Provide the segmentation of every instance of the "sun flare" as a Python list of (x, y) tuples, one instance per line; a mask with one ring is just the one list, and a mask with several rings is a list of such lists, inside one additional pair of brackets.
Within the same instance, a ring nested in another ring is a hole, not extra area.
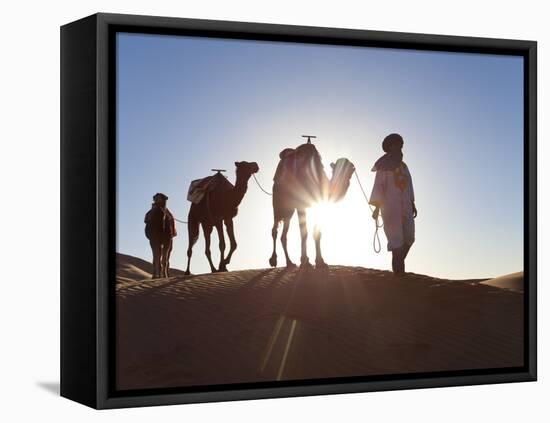
[[(375, 224), (371, 217), (371, 213), (361, 193), (356, 187), (352, 187), (344, 199), (338, 202), (321, 202), (313, 204), (307, 211), (308, 243), (308, 250), (310, 258), (314, 258), (315, 250), (313, 233), (316, 227), (321, 231), (322, 235), (321, 247), (324, 260), (330, 265), (359, 265), (364, 267), (385, 268), (387, 262), (382, 254), (375, 254), (373, 250), (373, 239)], [(299, 231), (291, 232), (291, 236), (297, 236), (295, 240), (290, 242), (299, 243)], [(384, 233), (382, 231), (380, 235), (383, 246), (385, 242)]]
[(334, 208), (334, 204), (327, 202), (323, 201), (323, 202), (316, 203), (309, 208), (307, 214), (308, 224), (312, 229), (317, 227), (321, 230), (325, 229), (333, 222), (335, 217)]

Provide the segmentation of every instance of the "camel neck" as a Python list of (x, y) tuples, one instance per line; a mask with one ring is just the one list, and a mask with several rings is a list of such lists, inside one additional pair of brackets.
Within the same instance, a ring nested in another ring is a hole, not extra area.
[(348, 190), (349, 186), (349, 178), (347, 179), (341, 177), (338, 177), (333, 174), (330, 183), (330, 193), (329, 195), (332, 201), (340, 201), (346, 194)]
[(234, 195), (234, 199), (235, 207), (239, 205), (247, 191), (248, 182), (248, 178), (238, 177), (237, 177), (233, 191)]

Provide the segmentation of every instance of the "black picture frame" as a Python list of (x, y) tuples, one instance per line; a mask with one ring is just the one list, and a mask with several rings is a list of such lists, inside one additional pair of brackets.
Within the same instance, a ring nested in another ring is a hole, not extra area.
[[(537, 44), (533, 41), (525, 41), (280, 25), (142, 16), (98, 13), (61, 27), (61, 395), (94, 408), (110, 408), (359, 392), (512, 382), (535, 381), (537, 376), (536, 310), (537, 252), (537, 163), (536, 159), (537, 115)], [(115, 150), (115, 35), (117, 31), (162, 34), (204, 36), (226, 38), (442, 51), (516, 55), (524, 57), (524, 176), (525, 364), (522, 368), (476, 370), (399, 376), (367, 377), (206, 387), (200, 390), (168, 389), (116, 392), (112, 384), (114, 335), (113, 323), (115, 198), (114, 182)]]

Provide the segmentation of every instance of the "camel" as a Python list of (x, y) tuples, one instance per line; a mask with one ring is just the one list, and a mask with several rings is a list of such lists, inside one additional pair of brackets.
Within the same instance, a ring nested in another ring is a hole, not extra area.
[[(193, 247), (199, 237), (199, 225), (202, 226), (205, 242), (205, 251), (212, 273), (219, 272), (225, 272), (237, 247), (234, 231), (233, 218), (238, 214), (238, 207), (246, 193), (250, 177), (259, 171), (258, 163), (242, 161), (235, 162), (236, 170), (236, 179), (234, 187), (220, 172), (210, 177), (207, 185), (211, 187), (206, 189), (205, 194), (199, 202), (191, 205), (188, 217), (188, 229), (189, 243), (187, 251), (188, 260), (185, 274), (190, 275), (190, 264)], [(218, 234), (220, 254), (220, 262), (217, 270), (212, 261), (210, 249), (210, 239), (214, 226)], [(230, 242), (230, 249), (228, 255), (224, 257), (226, 247), (223, 228), (224, 223)]]
[[(334, 173), (329, 181), (324, 171), (320, 156), (315, 146), (308, 139), (308, 143), (301, 145), (295, 149), (285, 149), (280, 154), (280, 161), (274, 178), (273, 193), (273, 202), (274, 222), (272, 230), (273, 246), (273, 252), (269, 262), (272, 267), (277, 267), (276, 243), (279, 224), (283, 222), (282, 234), (280, 238), (286, 261), (286, 266), (290, 268), (296, 266), (290, 259), (287, 249), (287, 235), (291, 219), (295, 211), (297, 211), (301, 236), (301, 267), (311, 267), (307, 253), (307, 219), (306, 210), (314, 204), (323, 201), (333, 202), (340, 201), (347, 192), (352, 174), (355, 170), (354, 166), (347, 158), (341, 158), (330, 165)], [(315, 263), (316, 268), (323, 269), (328, 267), (324, 261), (321, 251), (321, 231), (320, 227), (315, 227), (313, 236), (315, 241), (316, 255)]]
[(169, 278), (169, 261), (172, 249), (172, 238), (177, 235), (175, 225), (175, 221), (171, 213), (166, 206), (167, 196), (161, 193), (157, 193), (153, 198), (153, 203), (151, 209), (146, 213), (144, 221), (145, 225), (145, 233), (150, 242), (153, 256), (153, 271), (152, 278)]

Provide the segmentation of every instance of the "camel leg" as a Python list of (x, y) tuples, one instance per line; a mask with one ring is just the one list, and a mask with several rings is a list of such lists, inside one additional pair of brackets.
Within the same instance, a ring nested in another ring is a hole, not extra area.
[(296, 266), (291, 260), (288, 253), (287, 244), (287, 234), (289, 229), (290, 223), (291, 218), (286, 218), (283, 222), (283, 228), (281, 238), (281, 242), (285, 256), (287, 269), (288, 268), (296, 267)]
[(203, 224), (202, 226), (205, 240), (205, 254), (208, 260), (211, 270), (212, 273), (216, 272), (216, 269), (213, 264), (211, 256), (210, 243), (211, 245), (211, 234), (213, 229), (212, 225)]
[(219, 242), (220, 258), (220, 262), (218, 270), (218, 272), (223, 272), (227, 271), (227, 269), (225, 265), (225, 260), (224, 256), (225, 252), (225, 247), (226, 247), (224, 234), (222, 222), (220, 220), (215, 226), (218, 234)]
[(308, 258), (307, 253), (307, 235), (308, 237), (307, 224), (306, 212), (303, 208), (302, 210), (297, 210), (298, 214), (299, 223), (301, 238), (301, 267), (310, 267), (311, 265)]
[(237, 247), (237, 244), (234, 232), (234, 227), (232, 218), (228, 220), (225, 220), (225, 224), (228, 235), (230, 242), (230, 249), (228, 254), (224, 261), (224, 265), (227, 266), (230, 262), (231, 258)]
[(269, 260), (269, 263), (271, 267), (276, 267), (277, 265), (276, 243), (279, 223), (279, 222), (275, 216), (274, 221), (274, 222), (271, 233), (272, 234), (273, 244), (273, 251), (272, 255)]
[(155, 240), (156, 241), (150, 241), (150, 245), (152, 250), (153, 258), (153, 270), (152, 277), (153, 279), (158, 278), (161, 276), (160, 268), (161, 244), (161, 243)]
[(188, 257), (187, 263), (187, 267), (184, 275), (190, 275), (190, 262), (192, 255), (192, 250), (195, 243), (197, 242), (199, 234), (199, 223), (194, 219), (190, 218), (188, 224), (188, 240), (187, 259)]
[(314, 236), (316, 252), (316, 261), (315, 259), (316, 268), (326, 268), (328, 267), (325, 262), (322, 256), (321, 249), (321, 232), (320, 228), (316, 225), (315, 224), (314, 233), (313, 237)]

